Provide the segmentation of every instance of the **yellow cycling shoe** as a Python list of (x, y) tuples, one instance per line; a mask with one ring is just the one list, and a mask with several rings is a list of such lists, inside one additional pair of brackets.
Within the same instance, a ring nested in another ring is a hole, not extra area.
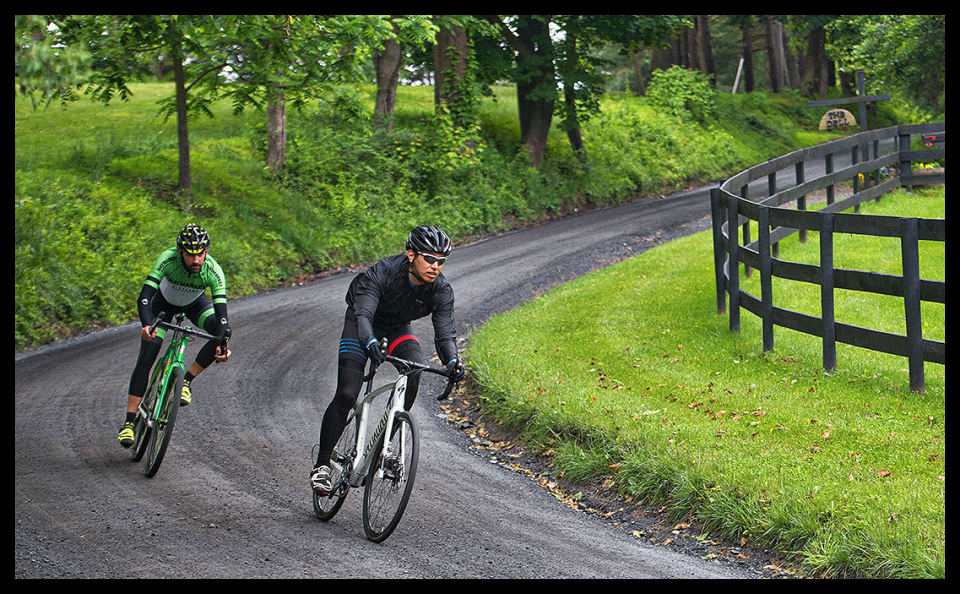
[(125, 448), (129, 448), (133, 445), (135, 440), (134, 427), (134, 423), (128, 422), (123, 425), (118, 436), (118, 440), (121, 446)]

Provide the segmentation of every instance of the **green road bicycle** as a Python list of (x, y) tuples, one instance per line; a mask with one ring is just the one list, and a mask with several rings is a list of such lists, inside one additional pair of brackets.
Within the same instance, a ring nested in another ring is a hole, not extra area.
[(184, 358), (187, 344), (193, 337), (221, 341), (221, 348), (226, 352), (227, 339), (214, 336), (202, 331), (183, 325), (184, 313), (176, 314), (173, 324), (163, 320), (165, 313), (161, 312), (150, 329), (151, 334), (157, 327), (172, 331), (171, 341), (164, 355), (155, 364), (147, 391), (138, 408), (135, 424), (135, 440), (131, 452), (132, 461), (138, 462), (145, 456), (143, 473), (147, 477), (153, 477), (159, 469), (172, 435), (179, 407), (185, 372)]
[[(454, 370), (453, 364), (445, 368), (437, 368), (387, 355), (385, 360), (399, 366), (400, 373), (395, 383), (387, 383), (374, 390), (373, 381), (378, 366), (371, 364), (369, 373), (362, 379), (366, 384), (366, 392), (348, 415), (346, 427), (331, 456), (330, 465), (333, 488), (328, 495), (313, 493), (313, 507), (318, 518), (326, 523), (338, 513), (350, 488), (364, 487), (363, 508), (363, 524), (366, 537), (373, 542), (381, 542), (388, 538), (397, 526), (409, 500), (416, 474), (419, 454), (419, 431), (414, 419), (403, 407), (408, 375), (419, 371), (437, 374), (449, 378), (445, 390), (437, 399), (445, 400), (455, 386), (451, 376)], [(370, 411), (373, 401), (386, 392), (390, 394), (384, 412), (372, 433), (368, 436), (368, 429), (373, 417)]]

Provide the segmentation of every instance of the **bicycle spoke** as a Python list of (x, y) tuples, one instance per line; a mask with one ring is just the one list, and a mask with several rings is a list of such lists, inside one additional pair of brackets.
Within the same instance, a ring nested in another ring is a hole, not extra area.
[[(401, 518), (411, 494), (418, 464), (419, 437), (415, 423), (408, 413), (402, 412), (396, 414), (394, 430), (384, 438), (388, 440), (386, 449), (389, 453), (385, 456), (380, 455), (368, 474), (363, 506), (364, 526), (367, 538), (376, 542), (382, 542), (393, 532)], [(384, 448), (377, 448), (381, 453)]]

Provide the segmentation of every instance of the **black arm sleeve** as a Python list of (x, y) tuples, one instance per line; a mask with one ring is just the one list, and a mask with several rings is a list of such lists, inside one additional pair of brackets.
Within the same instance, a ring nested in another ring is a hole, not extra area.
[(454, 299), (453, 290), (450, 285), (446, 285), (439, 297), (439, 303), (432, 315), (435, 339), (435, 347), (441, 362), (445, 365), (458, 356), (458, 351), (456, 343), (456, 327), (454, 313)]
[(214, 314), (219, 324), (220, 330), (220, 336), (230, 337), (232, 333), (228, 320), (226, 303), (214, 303)]
[(137, 302), (138, 313), (142, 326), (150, 326), (155, 320), (151, 307), (151, 302), (158, 290), (148, 284), (144, 284), (141, 289)]
[(357, 319), (358, 335), (361, 347), (365, 348), (370, 339), (375, 339), (373, 325), (376, 313), (384, 287), (388, 283), (389, 275), (386, 263), (382, 260), (356, 278), (351, 287), (353, 306)]

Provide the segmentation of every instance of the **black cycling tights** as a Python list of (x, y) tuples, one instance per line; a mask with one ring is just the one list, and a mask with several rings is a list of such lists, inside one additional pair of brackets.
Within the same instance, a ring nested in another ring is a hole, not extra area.
[[(154, 317), (161, 311), (165, 312), (165, 321), (170, 321), (174, 314), (182, 310), (197, 327), (202, 326), (207, 333), (218, 337), (221, 332), (221, 325), (217, 316), (213, 314), (213, 305), (205, 295), (200, 297), (186, 308), (172, 306), (164, 300), (158, 293), (154, 298), (152, 305)], [(130, 379), (128, 394), (142, 398), (146, 390), (149, 379), (150, 371), (162, 347), (163, 340), (158, 330), (158, 336), (149, 341), (140, 341), (140, 348), (136, 365)], [(208, 340), (197, 354), (196, 361), (204, 369), (214, 362), (219, 340)]]
[[(338, 359), (338, 377), (335, 395), (324, 414), (320, 429), (319, 450), (315, 466), (328, 465), (332, 451), (344, 430), (347, 416), (356, 403), (362, 386), (363, 371), (367, 360), (366, 355), (359, 342), (355, 314), (349, 306), (345, 318)], [(388, 354), (418, 363), (422, 362), (420, 345), (409, 324), (382, 334), (388, 341)], [(410, 411), (416, 398), (419, 386), (420, 372), (409, 374), (403, 409)], [(380, 337), (379, 329), (374, 329)]]

